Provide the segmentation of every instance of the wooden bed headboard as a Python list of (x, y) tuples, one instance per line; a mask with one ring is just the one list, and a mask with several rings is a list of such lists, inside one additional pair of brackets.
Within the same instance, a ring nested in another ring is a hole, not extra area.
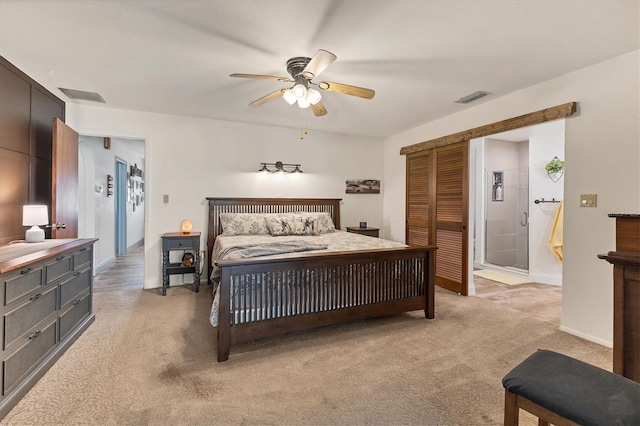
[[(208, 218), (207, 245), (207, 255), (210, 259), (212, 252), (215, 238), (222, 233), (222, 228), (219, 221), (219, 213), (282, 213), (303, 211), (318, 212), (329, 212), (335, 225), (336, 229), (340, 229), (340, 205), (341, 199), (301, 198), (223, 198), (207, 197), (209, 213)], [(213, 266), (209, 265), (209, 276)], [(209, 258), (207, 264), (211, 263)]]

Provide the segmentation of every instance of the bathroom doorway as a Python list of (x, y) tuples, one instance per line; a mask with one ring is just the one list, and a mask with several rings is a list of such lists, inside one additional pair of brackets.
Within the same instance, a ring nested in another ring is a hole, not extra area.
[(473, 228), (470, 238), (470, 257), (473, 261), (470, 275), (486, 270), (510, 276), (518, 281), (558, 285), (562, 285), (562, 264), (547, 246), (559, 204), (540, 202), (540, 200), (562, 200), (564, 196), (564, 178), (554, 181), (547, 173), (545, 166), (553, 157), (564, 158), (564, 120), (555, 120), (549, 122), (470, 140), (470, 222)]

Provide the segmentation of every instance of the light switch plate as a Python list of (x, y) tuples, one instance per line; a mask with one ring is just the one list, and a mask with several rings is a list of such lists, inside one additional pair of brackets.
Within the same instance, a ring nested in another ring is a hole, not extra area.
[(169, 203), (169, 196), (168, 194), (164, 194), (163, 197), (163, 203)]
[(596, 207), (597, 205), (597, 194), (580, 194), (580, 207)]

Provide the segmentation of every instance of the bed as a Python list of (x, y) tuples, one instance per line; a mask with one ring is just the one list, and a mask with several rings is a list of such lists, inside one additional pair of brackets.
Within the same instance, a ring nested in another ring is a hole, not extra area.
[(208, 198), (209, 217), (208, 222), (207, 248), (211, 258), (208, 263), (209, 284), (212, 284), (215, 266), (216, 285), (218, 362), (227, 361), (232, 345), (276, 335), (343, 322), (419, 310), (423, 310), (426, 318), (434, 318), (434, 290), (435, 246), (377, 248), (363, 250), (329, 251), (318, 248), (310, 251), (245, 258), (213, 259), (215, 240), (224, 232), (220, 218), (233, 214), (284, 214), (300, 212), (310, 212), (322, 215), (329, 213), (336, 230), (340, 230), (340, 199), (238, 198)]

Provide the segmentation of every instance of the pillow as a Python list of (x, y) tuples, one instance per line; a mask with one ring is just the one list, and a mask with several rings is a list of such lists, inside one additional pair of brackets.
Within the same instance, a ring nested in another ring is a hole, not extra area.
[(328, 212), (298, 212), (304, 219), (308, 218), (315, 219), (316, 223), (316, 232), (320, 234), (324, 233), (335, 232), (336, 229), (330, 213)]
[(267, 217), (265, 221), (270, 233), (274, 236), (293, 235), (318, 235), (316, 221), (315, 219), (308, 217), (304, 218), (300, 215), (296, 214), (282, 214), (275, 216)]
[(269, 230), (264, 219), (269, 215), (258, 213), (220, 213), (219, 218), (223, 230), (222, 235), (246, 235), (269, 234)]

